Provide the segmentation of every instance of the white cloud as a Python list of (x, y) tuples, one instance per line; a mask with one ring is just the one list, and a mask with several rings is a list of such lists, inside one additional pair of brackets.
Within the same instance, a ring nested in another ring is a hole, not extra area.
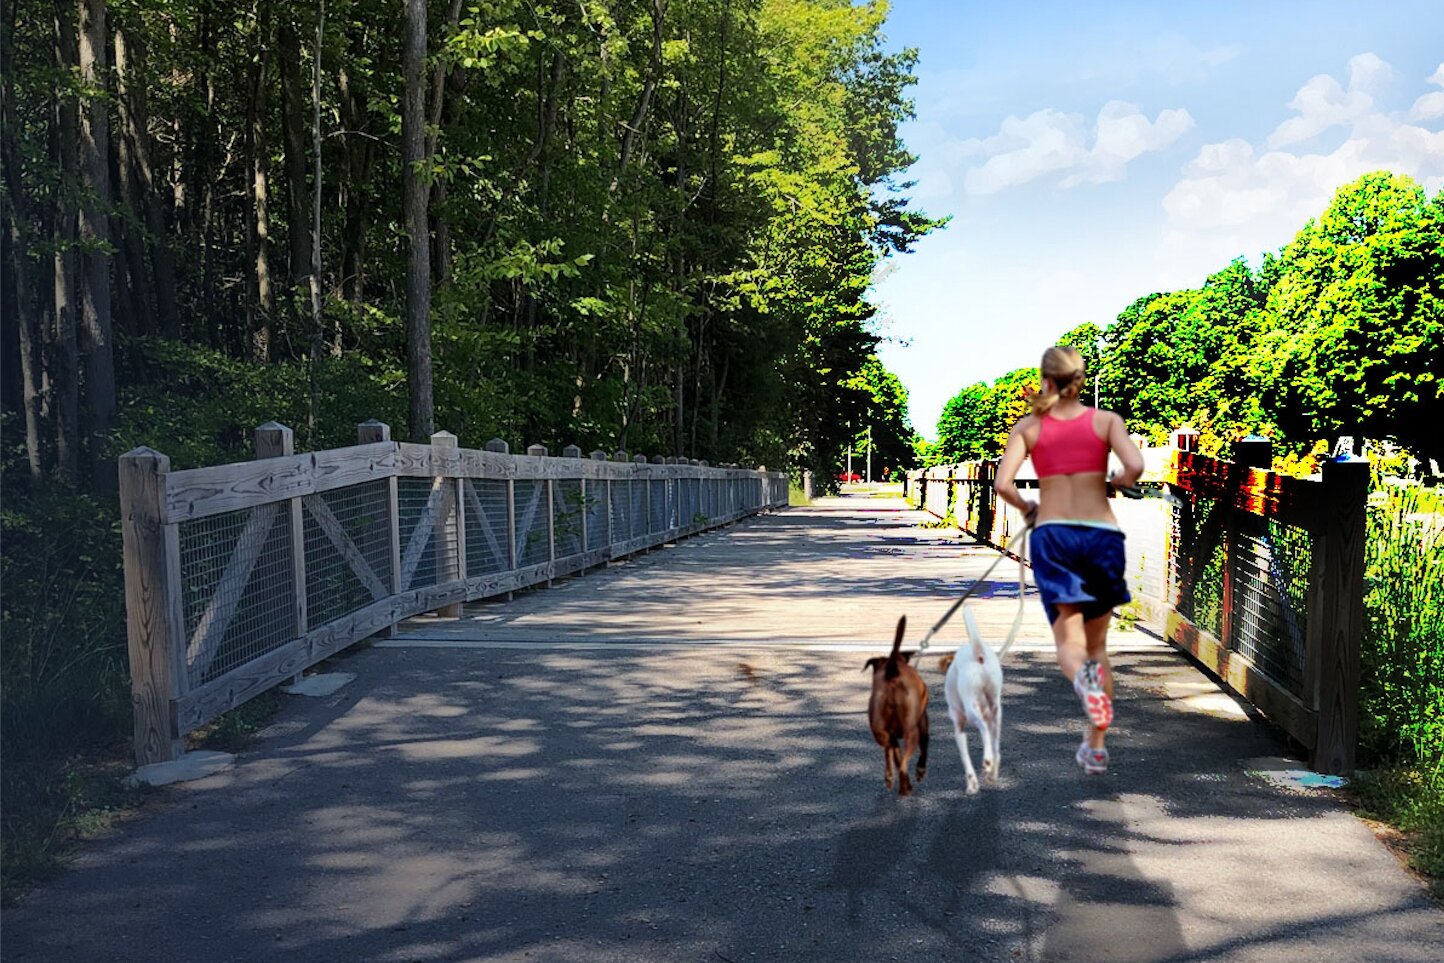
[(1008, 117), (996, 135), (962, 142), (955, 153), (962, 158), (983, 156), (986, 160), (970, 168), (963, 177), (967, 192), (975, 194), (988, 194), (1029, 182), (1045, 175), (1068, 173), (1059, 183), (1065, 188), (1084, 183), (1100, 183), (1122, 179), (1128, 163), (1147, 152), (1159, 150), (1171, 144), (1195, 125), (1186, 109), (1163, 110), (1152, 122), (1136, 105), (1113, 100), (1103, 106), (1091, 131), (1086, 130), (1082, 116), (1050, 108), (1037, 111), (1025, 118)]
[[(1237, 255), (1253, 256), (1286, 244), (1308, 219), (1319, 216), (1339, 186), (1371, 170), (1384, 169), (1411, 175), (1431, 193), (1444, 189), (1444, 134), (1411, 123), (1419, 101), (1406, 117), (1383, 111), (1369, 92), (1393, 74), (1389, 65), (1370, 54), (1353, 58), (1349, 64), (1350, 83), (1347, 91), (1331, 76), (1312, 77), (1289, 105), (1301, 115), (1280, 124), (1261, 149), (1239, 138), (1206, 145), (1182, 170), (1183, 177), (1163, 199), (1167, 222), (1160, 254), (1161, 263), (1218, 268)], [(1336, 125), (1348, 128), (1343, 141), (1330, 151), (1292, 152), (1282, 149)], [(1444, 80), (1444, 66), (1430, 82)], [(1198, 284), (1196, 275), (1178, 283)]]
[[(1437, 91), (1424, 94), (1415, 101), (1407, 115), (1409, 120), (1427, 120), (1444, 116), (1444, 91)], [(1444, 64), (1441, 64), (1427, 82), (1434, 85), (1444, 87)]]

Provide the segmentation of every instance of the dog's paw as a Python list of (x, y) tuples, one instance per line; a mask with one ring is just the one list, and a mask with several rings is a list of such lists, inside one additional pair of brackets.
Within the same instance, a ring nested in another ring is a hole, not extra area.
[(977, 795), (980, 791), (980, 787), (978, 779), (974, 776), (970, 776), (967, 781), (966, 792), (970, 795)]

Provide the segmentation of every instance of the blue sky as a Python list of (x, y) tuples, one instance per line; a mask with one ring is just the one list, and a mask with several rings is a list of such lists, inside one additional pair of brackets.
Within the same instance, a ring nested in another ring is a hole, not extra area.
[(1107, 326), (1133, 299), (1152, 292), (1195, 286), (1239, 255), (1253, 260), (1287, 243), (1308, 218), (1319, 215), (1337, 187), (1372, 169), (1386, 168), (1416, 177), (1434, 194), (1444, 188), (1444, 2), (1392, 2), (1369, 7), (1355, 3), (1214, 2), (977, 4), (931, 0), (896, 0), (886, 29), (891, 46), (919, 48), (916, 118), (902, 132), (919, 161), (908, 174), (917, 207), (954, 220), (907, 255), (883, 262), (873, 293), (880, 306), (881, 358), (909, 387), (914, 427), (933, 438), (940, 409), (961, 387), (1033, 363), (1057, 335), (1085, 320)]

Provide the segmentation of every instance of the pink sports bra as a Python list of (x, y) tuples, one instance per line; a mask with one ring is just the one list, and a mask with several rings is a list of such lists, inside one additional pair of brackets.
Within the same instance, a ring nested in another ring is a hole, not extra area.
[(1045, 412), (1040, 417), (1040, 430), (1030, 452), (1038, 478), (1084, 472), (1106, 472), (1110, 447), (1107, 440), (1098, 437), (1093, 426), (1096, 409), (1086, 408), (1084, 414), (1069, 420), (1058, 419)]

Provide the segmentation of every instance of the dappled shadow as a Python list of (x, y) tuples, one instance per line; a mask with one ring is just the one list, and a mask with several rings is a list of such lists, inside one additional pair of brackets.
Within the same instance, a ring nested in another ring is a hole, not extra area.
[[(933, 693), (930, 774), (906, 800), (883, 788), (881, 755), (866, 726), (867, 681), (858, 654), (789, 650), (365, 649), (344, 660), (359, 679), (329, 700), (290, 700), (263, 740), (228, 773), (161, 795), (169, 802), (93, 846), (75, 870), (5, 917), (5, 960), (246, 961), (271, 957), (309, 961), (632, 960), (1104, 960), (1440, 959), (1444, 936), (1437, 911), (1332, 799), (1285, 793), (1247, 775), (1249, 760), (1288, 752), (1273, 729), (1235, 716), (1182, 710), (1174, 692), (1202, 678), (1169, 649), (1120, 654), (1112, 772), (1086, 779), (1071, 761), (1080, 728), (1075, 698), (1044, 654), (1015, 651), (1008, 657), (1001, 784), (967, 797), (936, 671), (923, 667)], [(755, 599), (819, 597), (826, 617), (855, 592), (878, 593), (881, 615), (958, 589), (948, 578), (908, 571), (928, 551), (967, 576), (989, 560), (966, 545), (906, 533), (886, 508), (876, 521), (853, 514), (786, 513), (669, 549), (592, 577), (629, 590), (576, 602), (577, 619), (601, 624), (654, 601), (724, 625)], [(690, 566), (716, 581), (751, 579), (725, 602), (679, 591), (676, 573)], [(565, 605), (566, 586), (503, 606), (472, 607), (501, 624), (540, 604)], [(852, 552), (878, 562), (865, 584), (829, 569)], [(1017, 591), (1005, 574), (984, 587), (1005, 610)], [(700, 551), (712, 537), (734, 554)]]
[[(1338, 814), (1331, 801), (1284, 795), (1242, 775), (1239, 759), (1281, 751), (1268, 729), (1242, 720), (1178, 712), (1161, 687), (1190, 669), (1166, 652), (1120, 656), (1115, 773), (1089, 781), (1070, 763), (1077, 732), (1072, 697), (1044, 659), (1010, 657), (1002, 784), (968, 798), (941, 704), (933, 705), (933, 765), (914, 797), (901, 799), (883, 789), (880, 758), (865, 725), (866, 682), (850, 656), (769, 652), (737, 656), (377, 649), (346, 660), (361, 678), (331, 702), (291, 702), (267, 739), (232, 772), (172, 795), (176, 803), (99, 844), (83, 866), (6, 918), (6, 959), (254, 960), (258, 949), (297, 960), (652, 959), (1208, 959), (1207, 946), (1257, 960), (1302, 932), (1340, 932), (1347, 947), (1367, 934), (1418, 925), (1419, 906), (1407, 902), (1340, 918), (1322, 894), (1248, 933), (1193, 928), (1185, 941), (1179, 915), (1195, 911), (1201, 887), (1242, 887), (1287, 872), (1340, 890), (1329, 852), (1295, 848), (1287, 866), (1247, 852), (1287, 828)], [(927, 672), (940, 704), (940, 679)]]

